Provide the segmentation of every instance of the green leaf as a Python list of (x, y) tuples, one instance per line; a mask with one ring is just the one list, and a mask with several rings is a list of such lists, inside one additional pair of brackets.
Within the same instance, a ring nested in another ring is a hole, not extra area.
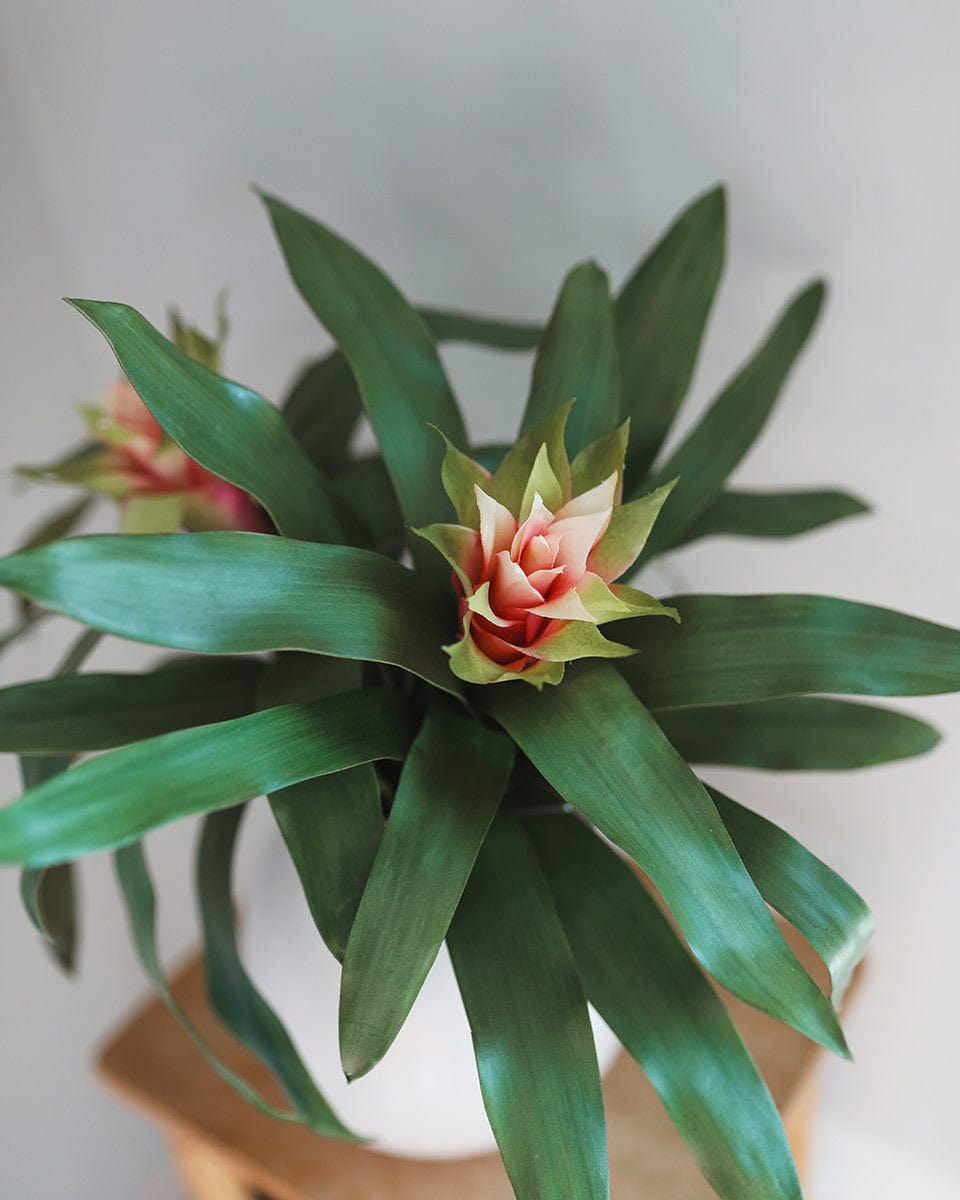
[(23, 684), (0, 690), (0, 750), (35, 755), (71, 754), (110, 748), (174, 730), (228, 719), (252, 712), (254, 692), (263, 666), (258, 661), (206, 661), (173, 666), (148, 674), (99, 674), (71, 675)]
[(344, 541), (346, 530), (328, 486), (288, 429), (280, 413), (260, 395), (218, 375), (187, 356), (152, 327), (139, 313), (124, 304), (74, 299), (70, 302), (106, 337), (128, 379), (158, 422), (186, 453), (210, 471), (247, 492), (265, 507), (282, 533), (291, 537), (329, 542)]
[(587, 997), (646, 1073), (710, 1184), (723, 1200), (800, 1200), (800, 1187), (784, 1130), (772, 1098), (719, 998), (690, 958), (678, 936), (630, 867), (573, 815), (555, 815), (527, 821), (527, 828), (545, 870)]
[(727, 478), (748, 451), (764, 425), (796, 359), (813, 330), (824, 299), (825, 285), (818, 280), (794, 298), (758, 351), (725, 388), (686, 438), (644, 487), (657, 487), (679, 476), (679, 482), (654, 529), (641, 561), (648, 560), (676, 542), (688, 527), (720, 493)]
[(546, 446), (549, 465), (560, 484), (564, 497), (570, 494), (570, 467), (565, 446), (565, 428), (574, 399), (568, 399), (561, 404), (540, 424), (523, 434), (507, 452), (484, 490), (516, 516), (520, 512), (529, 479), (542, 447)]
[(368, 532), (371, 547), (394, 558), (398, 558), (403, 548), (406, 530), (389, 475), (380, 456), (371, 456), (349, 463), (332, 485), (335, 492)]
[(361, 1140), (342, 1124), (316, 1086), (283, 1024), (247, 975), (238, 953), (231, 888), (233, 855), (243, 810), (242, 806), (208, 815), (204, 820), (196, 868), (196, 883), (202, 921), (208, 998), (214, 1011), (241, 1042), (270, 1067), (305, 1123), (316, 1132), (350, 1141)]
[[(306, 365), (297, 377), (281, 408), (288, 425), (315, 464), (332, 478), (340, 475), (347, 464), (349, 443), (363, 410), (363, 405), (352, 373), (342, 353), (334, 351)], [(541, 326), (525, 322), (507, 321), (440, 309), (418, 308), (418, 312), (436, 341), (464, 342), (507, 351), (521, 351), (535, 348), (543, 332)]]
[(360, 901), (382, 837), (383, 821), (377, 776), (370, 765), (362, 765), (330, 775), (317, 777), (274, 792), (269, 797), (270, 806), (300, 880), (315, 925), (333, 955), (342, 962)]
[(523, 351), (535, 349), (543, 333), (542, 326), (529, 322), (493, 318), (443, 309), (419, 307), (417, 311), (437, 342), (445, 341), (475, 344), (489, 348), (507, 351)]
[(770, 770), (810, 770), (827, 771), (856, 769), (926, 753), (937, 744), (941, 736), (929, 725), (906, 714), (873, 706), (817, 697), (787, 697), (750, 703), (656, 711), (652, 714), (671, 743), (688, 763), (738, 766)]
[(960, 689), (960, 631), (887, 609), (829, 597), (810, 595), (726, 596), (696, 595), (669, 599), (681, 615), (681, 628), (660, 622), (629, 621), (618, 624), (618, 635), (641, 651), (620, 669), (647, 708), (657, 709), (740, 703), (806, 693), (826, 693), (903, 696), (952, 692)]
[(406, 718), (399, 697), (382, 689), (368, 689), (313, 703), (287, 705), (212, 725), (161, 735), (83, 762), (34, 788), (0, 811), (0, 861), (43, 866), (134, 841), (153, 828), (181, 817), (226, 808), (306, 779), (382, 758), (402, 758), (406, 745)]
[(679, 535), (669, 548), (675, 548), (705, 537), (721, 535), (760, 538), (780, 538), (796, 536), (822, 527), (835, 521), (870, 512), (869, 506), (853, 496), (841, 491), (822, 490), (771, 493), (757, 492), (723, 491)]
[(491, 473), (495, 472), (511, 448), (509, 444), (497, 443), (491, 443), (472, 448), (472, 453), (476, 460)]
[[(75, 868), (71, 862), (63, 862), (41, 868), (27, 868), (21, 874), (20, 886), (22, 902), (33, 924), (43, 935), (55, 959), (64, 970), (71, 974), (74, 970), (79, 926), (77, 910)], [(68, 769), (71, 759), (66, 754), (47, 757), (20, 758), (19, 765), (24, 788), (30, 789)], [(102, 637), (97, 631), (84, 630), (68, 650), (55, 672), (55, 676), (69, 676), (78, 671)]]
[(709, 786), (711, 797), (747, 868), (767, 902), (801, 933), (823, 959), (831, 978), (831, 995), (835, 1007), (839, 1008), (855, 968), (862, 958), (874, 929), (873, 917), (862, 899), (840, 876), (784, 831), (763, 817), (745, 808)]
[(583, 990), (548, 889), (527, 839), (509, 814), (503, 813), (493, 822), (449, 931), (448, 944), (470, 1024), (485, 1106), (517, 1200), (562, 1197), (566, 1200), (605, 1200), (609, 1193), (606, 1136), (596, 1053)]
[(67, 862), (40, 869), (31, 868), (22, 872), (20, 884), (21, 899), (34, 925), (46, 940), (54, 957), (65, 971), (72, 974), (75, 970), (76, 938), (76, 893), (73, 863)]
[[(21, 899), (31, 921), (44, 938), (58, 964), (70, 974), (75, 970), (77, 931), (75, 870), (72, 863), (65, 862), (42, 868), (27, 868), (21, 873), (20, 887)], [(67, 769), (70, 763), (68, 756), (51, 757), (21, 760), (21, 772), (25, 789), (33, 787)]]
[(637, 863), (659, 890), (698, 960), (727, 990), (837, 1052), (847, 1054), (840, 1028), (828, 1001), (793, 956), (724, 830), (709, 796), (611, 664), (594, 662), (570, 668), (562, 686), (536, 694), (530, 689), (495, 687), (484, 692), (483, 702), (547, 781)]
[[(464, 425), (427, 326), (394, 286), (372, 262), (325, 227), (273, 197), (263, 197), (294, 282), (312, 310), (337, 343), (351, 366), (368, 416), (379, 441), (407, 525), (421, 526), (444, 517), (448, 509), (440, 478), (441, 445), (430, 425), (436, 426), (459, 445), (467, 442)], [(413, 546), (414, 557), (437, 576), (437, 563), (426, 547)]]
[(307, 365), (297, 377), (282, 406), (283, 415), (288, 427), (316, 467), (333, 479), (341, 474), (347, 465), (349, 445), (362, 414), (362, 402), (349, 366), (340, 352), (333, 352)]
[(622, 495), (622, 476), (626, 451), (629, 439), (629, 419), (606, 435), (598, 438), (578, 453), (571, 464), (571, 490), (573, 496), (578, 496), (597, 486), (615, 472), (621, 474), (614, 500), (619, 505)]
[(341, 983), (340, 1038), (342, 1065), (349, 1080), (366, 1074), (387, 1052), (403, 1024), (438, 953), (482, 843), (502, 797), (514, 758), (510, 741), (462, 711), (455, 711), (433, 704), (407, 756), (381, 844), (347, 946)]
[[(378, 778), (372, 764), (364, 764), (330, 775), (316, 777), (272, 793), (267, 799), (299, 877), (310, 912), (323, 939), (336, 958), (342, 962), (352, 924), (383, 834), (383, 818)], [(339, 660), (325, 660), (313, 655), (283, 654), (265, 674), (258, 698), (258, 707), (320, 699), (356, 688), (361, 683), (361, 664)]]
[(249, 1083), (222, 1063), (184, 1012), (169, 987), (160, 962), (156, 942), (156, 896), (140, 843), (136, 842), (117, 851), (114, 856), (115, 867), (136, 952), (143, 968), (158, 994), (184, 1032), (189, 1036), (212, 1069), (248, 1103), (265, 1115), (282, 1122), (303, 1122), (319, 1133), (358, 1141), (322, 1104), (303, 1112), (284, 1111), (267, 1102)]
[(457, 694), (457, 686), (440, 647), (453, 628), (454, 616), (448, 614), (450, 596), (436, 593), (416, 574), (378, 554), (354, 548), (293, 541), (269, 535), (218, 532), (145, 537), (101, 536), (72, 539), (0, 560), (0, 583), (89, 625), (131, 639), (178, 649), (224, 654), (284, 649), (301, 649), (339, 657), (387, 662), (413, 672), (445, 691)]
[(484, 468), (459, 449), (448, 439), (444, 437), (445, 449), (441, 470), (443, 487), (462, 525), (475, 529), (479, 528), (480, 518), (475, 489), (478, 485), (485, 490), (489, 487), (489, 476)]
[(724, 261), (726, 230), (725, 195), (721, 187), (700, 196), (676, 221), (624, 285), (616, 302), (617, 331), (620, 353), (622, 415), (631, 417), (631, 439), (627, 471), (631, 486), (638, 487), (651, 466), (689, 386), (706, 322), (718, 285)]
[(654, 491), (614, 508), (607, 529), (598, 545), (590, 555), (589, 566), (605, 580), (617, 580), (636, 560), (647, 543), (655, 524), (677, 481), (673, 480)]
[[(535, 359), (530, 392), (521, 424), (521, 435), (543, 423), (557, 407), (572, 397), (576, 399), (566, 427), (566, 444), (570, 455), (576, 455), (592, 442), (611, 431), (618, 423), (620, 411), (619, 374), (614, 316), (606, 274), (596, 263), (586, 262), (572, 269), (565, 279)], [(622, 457), (615, 468), (622, 466)]]

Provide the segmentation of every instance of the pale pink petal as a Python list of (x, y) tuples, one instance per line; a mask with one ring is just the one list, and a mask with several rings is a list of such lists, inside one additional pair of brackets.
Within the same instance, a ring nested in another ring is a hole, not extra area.
[(544, 596), (534, 588), (518, 564), (512, 561), (507, 551), (501, 551), (496, 558), (496, 566), (491, 580), (490, 601), (492, 608), (498, 613), (505, 615), (516, 609), (526, 609), (544, 602)]
[(584, 515), (612, 509), (615, 502), (619, 473), (614, 471), (606, 480), (571, 500), (556, 513), (556, 520), (562, 520), (571, 517)]
[(554, 520), (554, 515), (545, 505), (539, 493), (535, 493), (533, 504), (530, 513), (524, 522), (518, 528), (511, 546), (511, 556), (515, 561), (519, 561), (524, 550), (531, 539), (542, 535), (547, 531)]
[(612, 510), (608, 509), (555, 521), (546, 535), (556, 554), (556, 563), (565, 565), (571, 586), (575, 586), (584, 573), (588, 556), (606, 530)]
[(480, 534), (483, 553), (484, 571), (486, 571), (495, 555), (509, 547), (517, 529), (517, 522), (506, 507), (485, 493), (476, 483), (474, 487), (480, 516)]
[(558, 567), (531, 572), (528, 576), (528, 580), (542, 598), (546, 598), (550, 590), (565, 573), (565, 569), (562, 565)]
[(548, 618), (562, 620), (573, 620), (593, 622), (593, 618), (583, 603), (575, 589), (568, 589), (561, 595), (529, 610), (532, 614)]
[(546, 538), (542, 534), (531, 538), (519, 556), (511, 554), (528, 575), (540, 570), (552, 568), (554, 564), (554, 555), (553, 550)]

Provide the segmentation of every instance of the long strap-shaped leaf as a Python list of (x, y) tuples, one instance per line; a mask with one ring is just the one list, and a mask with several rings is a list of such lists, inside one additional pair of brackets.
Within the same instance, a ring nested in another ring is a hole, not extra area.
[(362, 403), (349, 365), (339, 352), (335, 351), (308, 364), (297, 377), (282, 406), (283, 416), (289, 428), (312, 462), (330, 478), (339, 475), (347, 464), (349, 443), (362, 414)]
[(205, 533), (150, 536), (102, 536), (71, 539), (0, 560), (0, 584), (33, 597), (48, 607), (120, 636), (173, 648), (225, 654), (296, 648), (338, 657), (386, 662), (414, 672), (443, 690), (459, 695), (459, 688), (441, 648), (450, 635), (445, 599), (418, 575), (376, 553), (345, 546), (322, 545), (258, 534)]
[(70, 302), (104, 334), (128, 379), (160, 424), (191, 458), (256, 498), (267, 509), (281, 532), (291, 537), (329, 542), (345, 541), (345, 530), (332, 493), (287, 427), (280, 413), (259, 394), (224, 378), (189, 357), (155, 330), (138, 312), (124, 304), (75, 299)]
[(360, 904), (347, 947), (342, 977), (340, 1011), (340, 1047), (344, 1071), (351, 1080), (368, 1072), (389, 1049), (406, 1018), (437, 955), (493, 816), (502, 797), (513, 760), (513, 746), (506, 737), (467, 714), (432, 705), (407, 757), (381, 845)]
[(311, 1077), (284, 1025), (245, 972), (237, 947), (234, 909), (232, 899), (232, 870), (234, 851), (244, 808), (240, 806), (208, 815), (204, 820), (196, 866), (196, 881), (203, 931), (207, 991), (211, 1006), (235, 1036), (270, 1067), (305, 1123), (319, 1132), (348, 1140), (358, 1140), (337, 1118)]
[(680, 216), (620, 290), (616, 308), (622, 387), (622, 417), (631, 419), (631, 437), (627, 458), (627, 476), (631, 489), (638, 490), (658, 452), (689, 387), (705, 327), (723, 268), (726, 233), (725, 196), (719, 187), (699, 198)]
[(0, 750), (35, 755), (70, 754), (109, 748), (174, 730), (229, 719), (252, 711), (254, 694), (263, 666), (255, 660), (212, 660), (175, 665), (146, 674), (99, 674), (71, 675), (22, 684), (0, 690)]
[(608, 1189), (606, 1133), (596, 1054), (583, 989), (549, 891), (530, 846), (513, 817), (503, 812), (493, 823), (449, 931), (448, 944), (471, 1028), (485, 1106), (517, 1200), (606, 1200)]
[(618, 422), (620, 409), (619, 374), (614, 316), (606, 273), (594, 262), (586, 262), (574, 268), (565, 278), (535, 360), (530, 391), (520, 429), (521, 436), (542, 424), (557, 408), (571, 398), (577, 398), (566, 426), (566, 447), (572, 458), (587, 445), (612, 430)]
[(555, 902), (588, 997), (650, 1079), (679, 1133), (684, 1138), (709, 1182), (723, 1200), (799, 1200), (800, 1188), (787, 1140), (774, 1103), (724, 1007), (635, 873), (574, 815), (557, 815), (528, 821), (527, 828), (551, 886)]
[(654, 709), (738, 703), (813, 692), (900, 696), (952, 692), (960, 689), (960, 631), (894, 611), (835, 598), (812, 595), (725, 596), (698, 595), (672, 598), (664, 602), (677, 608), (683, 625), (630, 621), (618, 625), (618, 638), (640, 649), (639, 655), (621, 661), (620, 670), (647, 707)]
[(281, 1110), (267, 1101), (248, 1082), (225, 1065), (210, 1047), (182, 1009), (169, 987), (159, 957), (156, 941), (156, 898), (141, 844), (137, 842), (117, 850), (114, 856), (115, 867), (136, 952), (143, 968), (158, 994), (180, 1026), (195, 1044), (211, 1068), (230, 1086), (257, 1110), (274, 1119), (287, 1122), (302, 1122), (318, 1133), (353, 1141), (362, 1141), (343, 1125), (322, 1099), (298, 1111)]
[[(444, 445), (431, 426), (436, 426), (457, 445), (468, 444), (464, 426), (427, 325), (383, 273), (368, 259), (327, 228), (275, 198), (263, 196), (293, 280), (311, 309), (330, 333), (351, 365), (368, 416), (378, 439), (407, 523), (418, 528), (442, 518), (449, 508), (439, 475)], [(437, 574), (436, 556), (422, 543), (412, 546), (415, 559)]]
[(525, 351), (535, 349), (543, 335), (543, 326), (532, 322), (495, 318), (466, 312), (428, 307), (418, 307), (417, 311), (437, 342), (445, 341), (467, 343), (505, 351)]
[(863, 900), (840, 876), (784, 831), (765, 818), (738, 804), (713, 788), (708, 787), (711, 797), (746, 866), (766, 901), (791, 923), (810, 943), (824, 961), (831, 978), (831, 995), (834, 1006), (839, 1008), (855, 968), (862, 958), (874, 930), (873, 917)]
[[(309, 364), (301, 371), (281, 408), (288, 425), (313, 462), (323, 471), (331, 476), (339, 475), (347, 464), (348, 443), (363, 410), (363, 404), (349, 365), (341, 352), (335, 351)], [(543, 332), (542, 326), (530, 323), (502, 320), (449, 310), (419, 308), (418, 312), (436, 341), (466, 342), (507, 351), (521, 351), (535, 348)]]
[(795, 297), (757, 352), (722, 391), (693, 430), (643, 487), (650, 490), (681, 477), (651, 534), (641, 559), (645, 562), (676, 542), (685, 530), (721, 491), (724, 483), (752, 445), (766, 421), (794, 363), (812, 331), (823, 302), (825, 287), (817, 281)]
[(787, 697), (750, 703), (658, 711), (652, 713), (669, 740), (687, 762), (704, 765), (729, 765), (771, 770), (839, 770), (856, 769), (926, 753), (937, 744), (941, 736), (930, 725), (906, 714), (874, 706), (818, 697)]
[[(383, 817), (378, 779), (373, 764), (363, 764), (331, 775), (319, 776), (269, 794), (269, 804), (298, 875), (309, 908), (320, 935), (336, 958), (342, 961), (355, 915), (382, 837)], [(362, 681), (362, 665), (344, 660), (322, 659), (315, 655), (283, 654), (265, 673), (257, 700), (260, 709), (291, 702), (313, 701), (357, 688)]]
[[(55, 959), (65, 971), (72, 972), (75, 968), (77, 935), (76, 890), (75, 868), (71, 862), (60, 862), (48, 867), (23, 869), (20, 881), (20, 894), (25, 909), (35, 927), (43, 936)], [(36, 758), (21, 758), (20, 763), (24, 787), (30, 789), (68, 769), (71, 758), (64, 756)]]
[(396, 695), (383, 689), (368, 689), (309, 704), (291, 704), (213, 725), (183, 730), (142, 741), (87, 761), (35, 787), (0, 812), (0, 861), (43, 866), (134, 841), (155, 827), (181, 817), (226, 808), (308, 778), (382, 758), (402, 758), (407, 742), (407, 718)]
[(723, 827), (710, 797), (611, 664), (599, 661), (574, 665), (563, 684), (539, 695), (515, 686), (490, 687), (484, 692), (484, 703), (551, 785), (637, 863), (661, 893), (697, 958), (723, 986), (750, 1004), (774, 1016), (835, 1051), (847, 1054), (843, 1036), (828, 1001), (791, 953)]
[(757, 538), (779, 538), (792, 537), (815, 530), (833, 522), (869, 512), (869, 506), (850, 494), (835, 490), (779, 492), (753, 492), (724, 490), (675, 539), (669, 548), (675, 548), (706, 537), (722, 535)]
[[(74, 970), (79, 926), (76, 899), (76, 874), (73, 862), (65, 861), (43, 868), (26, 868), (21, 872), (20, 891), (23, 904), (33, 924), (42, 933), (56, 960), (68, 973)], [(25, 789), (30, 789), (68, 769), (71, 756), (58, 754), (51, 757), (21, 757), (19, 761), (22, 780)], [(78, 671), (99, 643), (102, 635), (96, 630), (82, 630), (56, 668), (55, 677), (71, 676)], [(42, 545), (45, 538), (38, 533), (33, 544)], [(0, 731), (6, 728), (7, 721), (0, 718)]]

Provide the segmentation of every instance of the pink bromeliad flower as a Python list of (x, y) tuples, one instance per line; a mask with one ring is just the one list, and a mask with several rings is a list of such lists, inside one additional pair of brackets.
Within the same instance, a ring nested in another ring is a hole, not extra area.
[[(112, 497), (121, 505), (123, 531), (149, 533), (184, 529), (190, 531), (232, 530), (270, 533), (275, 530), (265, 511), (243, 490), (215, 475), (187, 455), (162, 429), (125, 376), (107, 387), (99, 405), (85, 407), (83, 411), (93, 444), (59, 462), (40, 468), (24, 468), (21, 473), (29, 477), (73, 484)], [(225, 317), (219, 311), (219, 335), (215, 342), (183, 324), (177, 315), (172, 313), (174, 341), (187, 353), (217, 371), (221, 342), (226, 330)]]
[(588, 656), (615, 657), (633, 653), (632, 649), (604, 638), (599, 625), (628, 617), (660, 615), (676, 618), (676, 613), (645, 593), (615, 582), (637, 559), (672, 484), (626, 505), (621, 504), (626, 425), (590, 446), (569, 463), (564, 446), (564, 428), (570, 405), (566, 405), (544, 424), (520, 440), (493, 474), (448, 444), (443, 469), (444, 483), (461, 523), (434, 525), (419, 531), (443, 553), (453, 569), (453, 584), (459, 598), (460, 640), (446, 648), (455, 674), (471, 683), (493, 683), (519, 679), (537, 686), (561, 681), (565, 662)]
[(273, 526), (263, 509), (246, 493), (202, 467), (169, 438), (125, 378), (113, 383), (104, 394), (102, 409), (87, 411), (91, 433), (103, 448), (91, 455), (89, 486), (115, 496), (125, 508), (125, 527), (130, 528), (132, 515), (152, 507), (143, 501), (167, 501), (174, 525), (193, 531), (226, 530), (273, 532)]

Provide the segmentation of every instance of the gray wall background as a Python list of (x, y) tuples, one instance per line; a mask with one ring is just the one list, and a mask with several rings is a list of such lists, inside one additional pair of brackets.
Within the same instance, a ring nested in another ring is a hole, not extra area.
[[(205, 320), (220, 286), (232, 287), (228, 372), (276, 399), (295, 367), (325, 340), (291, 288), (249, 182), (258, 182), (317, 214), (369, 251), (414, 298), (529, 316), (545, 314), (566, 266), (587, 255), (601, 259), (617, 283), (651, 239), (692, 195), (721, 178), (731, 186), (730, 263), (686, 418), (689, 423), (759, 336), (788, 292), (813, 273), (826, 272), (834, 288), (825, 323), (761, 443), (737, 475), (747, 486), (844, 485), (876, 502), (875, 515), (782, 546), (705, 542), (670, 562), (671, 586), (725, 592), (807, 590), (881, 602), (957, 625), (958, 254), (960, 9), (948, 1), (817, 4), (725, 2), (551, 4), (543, 2), (283, 3), (169, 0), (161, 6), (101, 0), (7, 0), (0, 11), (0, 197), (3, 466), (44, 459), (80, 432), (73, 404), (95, 395), (114, 367), (96, 333), (58, 301), (64, 293), (130, 301), (159, 324), (169, 300)], [(857, 1065), (827, 1064), (814, 1197), (956, 1196), (955, 1134), (958, 871), (960, 706), (953, 698), (910, 704), (953, 736), (927, 760), (849, 776), (717, 777), (741, 799), (770, 813), (845, 873), (871, 901), (880, 922), (866, 988), (848, 1022)], [(88, 1069), (95, 1044), (143, 992), (105, 860), (84, 863), (84, 936), (80, 979), (65, 983), (50, 965), (18, 908), (15, 872), (0, 875), (0, 1193), (14, 1200), (175, 1196), (158, 1135), (95, 1086)], [(478, 439), (504, 435), (517, 419), (530, 363), (460, 350), (446, 355)], [(155, 835), (150, 846), (162, 889), (162, 942), (171, 961), (196, 937), (188, 883), (191, 829), (178, 826)], [(3, 549), (58, 497), (6, 480), (0, 522)], [(4, 683), (48, 671), (67, 632), (60, 621), (3, 660)], [(111, 644), (93, 661), (112, 666), (142, 662), (142, 652)], [(16, 794), (13, 764), (2, 762), (3, 796)]]

